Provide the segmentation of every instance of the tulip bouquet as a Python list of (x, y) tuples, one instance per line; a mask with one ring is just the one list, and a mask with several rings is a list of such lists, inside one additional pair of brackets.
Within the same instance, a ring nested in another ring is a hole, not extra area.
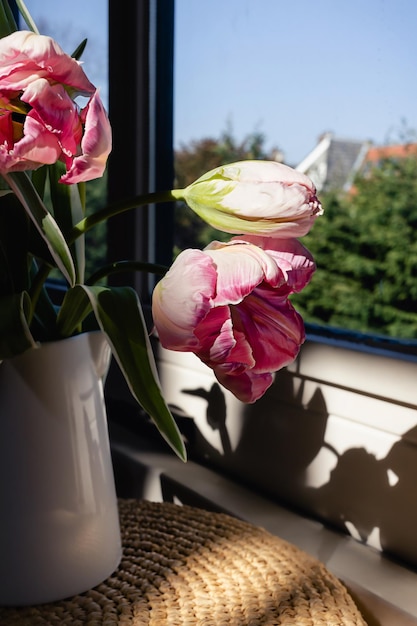
[[(183, 250), (154, 290), (152, 307), (155, 329), (163, 346), (173, 350), (192, 351), (213, 370), (220, 383), (244, 402), (255, 402), (272, 383), (274, 372), (294, 360), (304, 339), (304, 324), (288, 298), (307, 284), (315, 270), (314, 259), (297, 238), (307, 233), (322, 210), (310, 179), (286, 166), (273, 162), (251, 161), (232, 164), (210, 171), (185, 189), (152, 193), (108, 206), (87, 217), (85, 213), (85, 182), (103, 176), (112, 141), (110, 124), (96, 87), (88, 79), (79, 62), (83, 46), (68, 56), (52, 38), (39, 34), (22, 0), (16, 2), (29, 30), (18, 30), (6, 0), (0, 0), (0, 357), (2, 361), (48, 341), (60, 339), (94, 328), (103, 330), (132, 393), (179, 456), (186, 458), (182, 439), (162, 393), (138, 296), (131, 287), (110, 287), (95, 280), (106, 275), (106, 270), (85, 277), (85, 233), (96, 225), (126, 210), (143, 205), (180, 199), (211, 225), (235, 236), (227, 243), (212, 242), (205, 250)], [(59, 308), (50, 301), (47, 280), (52, 269), (59, 269), (67, 287)]]

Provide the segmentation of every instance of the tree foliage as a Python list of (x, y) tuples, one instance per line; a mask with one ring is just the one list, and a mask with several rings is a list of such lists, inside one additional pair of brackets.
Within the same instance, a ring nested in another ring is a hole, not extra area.
[[(301, 293), (293, 296), (293, 302), (306, 321), (357, 331), (417, 340), (417, 156), (411, 153), (407, 158), (383, 160), (374, 168), (358, 177), (352, 190), (348, 193), (332, 191), (320, 196), (325, 212), (302, 242), (314, 253), (318, 268), (310, 285)], [(253, 133), (238, 142), (228, 128), (219, 139), (207, 138), (191, 142), (176, 152), (176, 187), (185, 187), (205, 172), (220, 165), (244, 159), (275, 159), (277, 150), (265, 151), (263, 134)], [(176, 213), (175, 252), (188, 247), (203, 247), (213, 239), (225, 240), (230, 237), (208, 226), (183, 205), (177, 204)]]
[(314, 253), (318, 268), (312, 282), (304, 291), (293, 298), (294, 304), (308, 321), (365, 332), (370, 332), (400, 338), (417, 339), (417, 157), (411, 156), (398, 160), (388, 159), (356, 180), (353, 191), (343, 195), (334, 193), (325, 195), (321, 198), (325, 212), (302, 242)]

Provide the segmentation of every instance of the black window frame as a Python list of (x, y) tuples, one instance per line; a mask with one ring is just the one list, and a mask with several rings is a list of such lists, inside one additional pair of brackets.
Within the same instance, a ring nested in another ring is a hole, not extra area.
[[(109, 10), (109, 114), (113, 132), (113, 146), (108, 165), (108, 202), (146, 192), (173, 188), (174, 178), (173, 119), (174, 59), (174, 22), (175, 0), (109, 0), (108, 6)], [(170, 204), (142, 207), (114, 218), (109, 224), (107, 239), (107, 252), (109, 260), (133, 259), (170, 265), (172, 259), (174, 216), (174, 206)], [(155, 281), (154, 277), (139, 273), (132, 275), (120, 275), (112, 279), (114, 284), (129, 284), (136, 288), (143, 305), (149, 304), (151, 290)]]
[[(172, 189), (174, 185), (173, 111), (174, 75), (174, 26), (175, 0), (108, 0), (108, 68), (109, 114), (113, 136), (113, 144), (108, 163), (108, 202), (150, 192)], [(107, 261), (129, 259), (153, 262), (167, 266), (171, 264), (174, 239), (174, 203), (168, 203), (137, 208), (117, 216), (108, 222), (107, 235)], [(106, 399), (108, 406), (110, 423), (126, 424), (135, 431), (147, 424), (146, 417), (131, 395), (116, 363), (113, 361), (106, 383)], [(151, 294), (157, 279), (154, 275), (137, 272), (117, 274), (109, 278), (111, 285), (131, 285), (138, 293), (149, 329), (152, 324), (150, 308)], [(137, 421), (141, 414), (144, 419)]]

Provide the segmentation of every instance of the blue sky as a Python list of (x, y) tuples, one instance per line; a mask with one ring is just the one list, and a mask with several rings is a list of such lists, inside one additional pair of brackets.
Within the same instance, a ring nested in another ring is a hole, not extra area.
[[(218, 137), (230, 123), (237, 140), (256, 130), (265, 134), (267, 147), (277, 146), (283, 151), (288, 162), (296, 164), (313, 148), (321, 132), (332, 131), (338, 136), (355, 139), (370, 139), (378, 143), (398, 140), (405, 125), (417, 131), (417, 2), (413, 0), (294, 0), (176, 0), (176, 22), (174, 123), (176, 145), (204, 137)], [(68, 49), (75, 46), (81, 37), (89, 35), (91, 57), (84, 57), (88, 74), (99, 84), (105, 82), (105, 0), (25, 0), (37, 22), (43, 14), (61, 42), (68, 40)]]
[(413, 0), (296, 0), (292, 2), (285, 0), (177, 0), (177, 33), (176, 56), (177, 69), (176, 118), (176, 142), (204, 135), (218, 135), (229, 120), (237, 138), (258, 129), (265, 134), (267, 145), (276, 145), (283, 150), (290, 163), (298, 162), (313, 148), (319, 135), (325, 131), (332, 131), (339, 136), (383, 142), (391, 135), (396, 139), (404, 118), (410, 127), (417, 130), (417, 3)]

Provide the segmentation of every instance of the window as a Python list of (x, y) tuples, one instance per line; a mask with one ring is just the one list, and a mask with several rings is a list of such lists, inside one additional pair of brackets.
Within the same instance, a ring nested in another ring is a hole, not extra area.
[[(189, 0), (176, 0), (175, 82), (175, 147), (179, 155), (178, 170), (183, 177), (184, 162), (189, 166), (194, 154), (195, 169), (230, 159), (234, 160), (246, 138), (258, 139), (257, 154), (251, 141), (245, 145), (246, 153), (281, 159), (311, 176), (319, 190), (326, 212), (304, 241), (317, 257), (318, 269), (311, 285), (293, 300), (306, 320), (313, 324), (351, 331), (356, 340), (359, 333), (388, 336), (408, 342), (417, 340), (417, 291), (415, 279), (417, 269), (415, 180), (416, 154), (412, 149), (405, 153), (410, 162), (398, 161), (395, 168), (389, 165), (362, 184), (355, 184), (355, 177), (376, 161), (373, 153), (378, 146), (387, 144), (416, 145), (417, 119), (415, 111), (416, 88), (408, 78), (416, 72), (417, 48), (406, 13), (381, 0), (371, 0), (365, 6), (356, 1), (339, 5), (326, 0), (311, 4), (305, 1), (287, 5), (269, 0), (258, 3), (248, 0), (213, 1), (202, 6)], [(205, 237), (213, 238), (217, 235), (203, 226), (199, 229), (185, 213), (195, 230), (196, 244), (200, 246)]]
[[(62, 3), (58, 6), (53, 0), (28, 0), (26, 4), (41, 34), (46, 34), (53, 37), (67, 53), (71, 54), (86, 37), (88, 41), (81, 60), (91, 81), (100, 88), (101, 96), (107, 108), (108, 102), (108, 16), (106, 4), (98, 0), (91, 0), (87, 3), (77, 0), (70, 4)], [(103, 262), (106, 256), (106, 225), (102, 224), (90, 231), (86, 236), (86, 269), (87, 275)], [(87, 186), (87, 212), (94, 212), (98, 207), (106, 205), (106, 177), (90, 182)]]
[[(346, 275), (340, 274), (341, 256), (347, 257), (355, 231), (347, 237), (349, 203), (341, 221), (340, 197), (324, 187), (332, 166), (340, 188), (357, 181), (342, 177), (342, 160), (349, 154), (353, 170), (366, 155), (370, 138), (376, 143), (412, 143), (417, 123), (414, 105), (417, 94), (408, 77), (416, 72), (417, 50), (408, 14), (381, 0), (337, 4), (330, 2), (284, 4), (270, 1), (237, 0), (196, 3), (189, 0), (176, 0), (175, 83), (175, 149), (203, 140), (199, 156), (207, 149), (211, 157), (231, 146), (224, 139), (234, 138), (237, 145), (252, 133), (263, 135), (265, 148), (273, 156), (318, 175), (334, 230), (321, 246), (323, 233), (315, 226), (311, 233), (311, 248), (317, 236), (317, 252), (338, 240), (341, 246), (331, 266), (321, 265), (312, 282), (312, 289), (321, 288), (321, 297), (345, 309), (334, 328), (326, 325), (329, 318), (309, 309), (308, 302), (298, 303), (309, 320), (307, 340), (296, 362), (277, 374), (274, 385), (256, 405), (244, 406), (222, 390), (210, 372), (189, 355), (160, 351), (160, 370), (167, 398), (185, 420), (193, 458), (297, 510), (320, 519), (415, 566), (417, 559), (414, 537), (417, 510), (410, 511), (413, 491), (410, 469), (416, 462), (417, 397), (414, 382), (417, 371), (417, 335), (396, 333), (377, 333), (375, 324), (352, 324), (347, 330), (351, 310), (357, 309), (356, 322), (365, 309), (363, 293), (353, 285), (347, 300), (338, 294), (349, 286)], [(416, 249), (415, 224), (410, 222), (410, 238), (405, 245), (409, 282), (402, 294), (415, 292)], [(414, 328), (417, 301), (404, 310), (405, 330)], [(369, 269), (348, 258), (351, 274)], [(398, 197), (387, 194), (393, 211), (398, 209)], [(378, 224), (379, 245), (385, 245), (382, 225)], [(413, 203), (409, 210), (416, 211), (415, 193), (405, 194)], [(381, 293), (387, 291), (387, 278), (377, 285)], [(366, 224), (358, 219), (355, 224), (366, 231)], [(398, 252), (405, 241), (399, 238)]]

